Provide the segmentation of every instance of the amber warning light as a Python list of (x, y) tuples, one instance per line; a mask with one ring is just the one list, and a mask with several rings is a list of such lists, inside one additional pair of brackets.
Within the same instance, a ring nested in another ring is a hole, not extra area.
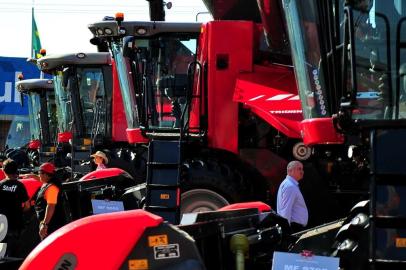
[(124, 14), (120, 12), (119, 12), (115, 14), (115, 20), (120, 22), (124, 20)]
[(43, 49), (40, 50), (40, 54), (43, 56), (47, 55), (46, 54), (46, 49), (41, 48)]

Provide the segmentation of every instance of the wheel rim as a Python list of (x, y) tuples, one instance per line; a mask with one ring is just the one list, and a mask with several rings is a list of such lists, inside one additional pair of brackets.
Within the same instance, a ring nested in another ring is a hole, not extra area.
[(181, 213), (193, 213), (198, 212), (211, 211), (215, 210), (230, 204), (224, 197), (217, 193), (211, 190), (205, 189), (193, 189), (182, 193), (181, 198)]
[(299, 142), (294, 145), (292, 150), (294, 158), (295, 158), (298, 160), (304, 161), (310, 158), (312, 149), (304, 144), (303, 142)]

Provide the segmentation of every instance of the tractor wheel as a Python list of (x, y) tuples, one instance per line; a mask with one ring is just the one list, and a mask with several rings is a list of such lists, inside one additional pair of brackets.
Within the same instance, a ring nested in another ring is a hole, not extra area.
[(254, 177), (244, 170), (245, 165), (241, 162), (231, 161), (225, 159), (213, 158), (207, 158), (205, 159), (198, 159), (190, 160), (184, 163), (185, 170), (185, 174), (182, 178), (181, 212), (185, 213), (205, 211), (215, 210), (232, 203), (250, 200), (254, 188), (252, 182), (248, 181)]
[(209, 211), (215, 210), (225, 206), (229, 204), (229, 202), (223, 196), (216, 192), (208, 189), (193, 189), (182, 193), (181, 198), (181, 213), (191, 213)]

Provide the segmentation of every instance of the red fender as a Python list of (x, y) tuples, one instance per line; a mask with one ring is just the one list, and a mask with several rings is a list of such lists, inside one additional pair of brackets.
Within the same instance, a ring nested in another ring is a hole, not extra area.
[(40, 181), (34, 178), (25, 178), (23, 179), (19, 179), (19, 181), (23, 183), (27, 191), (30, 200), (32, 197), (41, 186), (42, 184)]
[(80, 177), (79, 181), (87, 181), (91, 180), (102, 179), (106, 178), (113, 177), (123, 174), (127, 174), (127, 172), (121, 169), (117, 168), (108, 168), (106, 169), (105, 169), (93, 171), (85, 175), (81, 178)]
[(137, 242), (144, 232), (146, 228), (157, 226), (163, 222), (162, 217), (157, 216), (142, 210), (127, 211), (97, 215), (86, 217), (68, 224), (54, 232), (44, 240), (30, 253), (21, 266), (19, 270), (56, 269), (73, 269), (77, 270), (100, 269), (119, 269)]
[(272, 208), (268, 205), (260, 201), (256, 201), (254, 202), (245, 202), (228, 205), (219, 209), (218, 211), (236, 210), (238, 209), (257, 208), (261, 213), (264, 212), (269, 212), (271, 209)]
[(40, 140), (33, 140), (31, 141), (30, 141), (28, 145), (28, 149), (34, 150), (38, 150), (40, 148), (41, 144)]
[(68, 143), (71, 138), (72, 140), (72, 133), (70, 132), (61, 132), (63, 133), (58, 133), (58, 139), (57, 137), (58, 143)]

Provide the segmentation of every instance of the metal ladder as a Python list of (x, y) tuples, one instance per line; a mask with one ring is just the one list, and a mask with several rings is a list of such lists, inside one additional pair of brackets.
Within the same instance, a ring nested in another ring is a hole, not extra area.
[(39, 164), (42, 164), (46, 162), (49, 162), (54, 159), (55, 155), (55, 146), (51, 145), (42, 145), (40, 146), (39, 157)]
[(146, 192), (145, 204), (144, 209), (150, 212), (159, 215), (172, 224), (179, 224), (180, 218), (180, 169), (182, 160), (181, 155), (181, 140), (164, 140), (154, 139), (149, 142), (149, 147), (147, 167)]
[(404, 141), (406, 137), (406, 128), (391, 128), (373, 129), (370, 134), (371, 154), (371, 172), (370, 193), (371, 199), (370, 208), (369, 257), (370, 269), (406, 269), (406, 145)]

